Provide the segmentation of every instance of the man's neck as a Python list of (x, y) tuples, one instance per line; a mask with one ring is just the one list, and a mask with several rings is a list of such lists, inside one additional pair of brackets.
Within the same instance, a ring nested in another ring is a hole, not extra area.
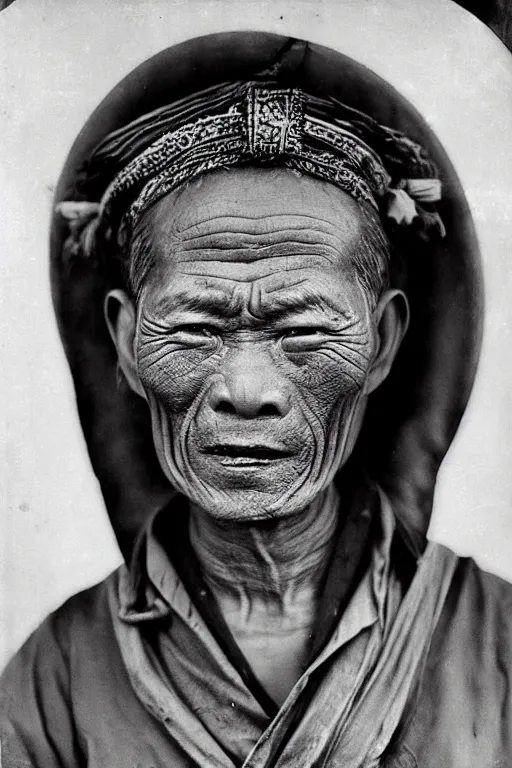
[(281, 705), (307, 666), (319, 601), (319, 596), (334, 544), (338, 517), (338, 494), (333, 486), (298, 516), (270, 522), (242, 523), (216, 521), (199, 509), (193, 509), (190, 518), (190, 541), (202, 567), (204, 577), (216, 598), (225, 620), (241, 650), (257, 678), (275, 702)]
[(244, 603), (263, 600), (273, 612), (278, 612), (280, 605), (283, 610), (301, 594), (314, 595), (321, 584), (331, 554), (338, 517), (338, 493), (333, 485), (304, 511), (292, 517), (270, 521), (260, 521), (252, 523), (215, 520), (202, 510), (193, 507), (190, 519), (190, 538), (192, 546), (201, 564), (204, 576), (217, 596), (221, 594)]

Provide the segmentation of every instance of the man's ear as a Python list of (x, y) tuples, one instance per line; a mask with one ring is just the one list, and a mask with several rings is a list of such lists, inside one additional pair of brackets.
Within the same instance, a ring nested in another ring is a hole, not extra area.
[(110, 290), (105, 299), (104, 306), (105, 319), (112, 339), (117, 351), (119, 365), (131, 389), (142, 397), (146, 397), (138, 375), (135, 352), (136, 318), (136, 307), (126, 292), (120, 289)]
[(377, 325), (378, 343), (376, 354), (367, 378), (365, 389), (365, 394), (369, 394), (377, 388), (385, 379), (388, 375), (407, 329), (409, 322), (409, 305), (405, 294), (399, 290), (388, 290), (382, 295), (374, 312), (374, 319)]

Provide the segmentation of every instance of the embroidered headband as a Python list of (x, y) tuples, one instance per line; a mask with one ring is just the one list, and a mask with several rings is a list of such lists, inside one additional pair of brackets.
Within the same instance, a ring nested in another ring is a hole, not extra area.
[(107, 176), (110, 181), (99, 202), (83, 201), (64, 201), (56, 208), (68, 221), (71, 237), (68, 246), (73, 254), (92, 255), (98, 237), (126, 245), (143, 214), (161, 198), (181, 185), (206, 173), (231, 167), (252, 165), (289, 168), (332, 183), (358, 201), (364, 201), (378, 210), (383, 217), (405, 226), (418, 222), (421, 237), (428, 239), (433, 230), (444, 237), (444, 227), (434, 205), (441, 197), (441, 184), (435, 167), (421, 147), (401, 133), (379, 124), (370, 117), (334, 100), (319, 99), (296, 88), (284, 88), (272, 82), (250, 81), (216, 86), (145, 115), (106, 137), (93, 153), (84, 171), (87, 182)]

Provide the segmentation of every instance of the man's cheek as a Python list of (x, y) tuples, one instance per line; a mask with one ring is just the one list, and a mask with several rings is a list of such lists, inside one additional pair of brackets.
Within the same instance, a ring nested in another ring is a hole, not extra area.
[(216, 362), (214, 354), (205, 353), (203, 349), (171, 351), (166, 354), (148, 353), (139, 355), (138, 368), (139, 376), (145, 391), (151, 393), (169, 414), (183, 415), (194, 401), (209, 377), (214, 372)]
[(308, 360), (302, 365), (297, 367), (293, 377), (294, 384), (309, 408), (328, 430), (330, 421), (345, 400), (354, 396), (362, 390), (370, 367), (369, 357), (358, 356), (357, 363), (350, 359), (346, 353), (338, 348), (327, 348), (308, 354)]

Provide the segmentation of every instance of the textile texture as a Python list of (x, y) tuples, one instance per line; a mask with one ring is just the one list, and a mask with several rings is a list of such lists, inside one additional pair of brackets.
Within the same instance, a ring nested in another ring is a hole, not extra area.
[[(272, 766), (347, 766), (506, 768), (512, 747), (512, 715), (510, 698), (512, 587), (499, 579), (482, 573), (471, 560), (461, 560), (435, 544), (427, 550), (403, 600), (389, 602), (396, 589), (392, 572), (385, 576), (390, 564), (389, 533), (377, 549), (366, 599), (356, 591), (329, 643), (300, 680), (279, 714), (270, 723), (261, 710), (252, 724), (257, 726), (242, 755), (233, 722), (259, 710), (205, 627), (180, 582), (167, 571), (168, 586), (155, 591), (156, 607), (129, 623), (119, 617), (126, 574), (124, 567), (98, 586), (75, 597), (45, 621), (7, 668), (0, 684), (0, 728), (4, 767), (70, 768), (84, 764), (92, 768), (159, 765), (264, 768)], [(158, 638), (169, 637), (169, 616), (198, 639), (175, 646), (177, 667), (200, 677), (206, 641), (216, 674), (231, 681), (226, 697), (205, 687), (202, 699), (193, 704), (180, 698), (176, 680), (162, 666)], [(234, 743), (227, 750), (214, 738), (224, 718)], [(301, 717), (292, 717), (297, 706)]]

